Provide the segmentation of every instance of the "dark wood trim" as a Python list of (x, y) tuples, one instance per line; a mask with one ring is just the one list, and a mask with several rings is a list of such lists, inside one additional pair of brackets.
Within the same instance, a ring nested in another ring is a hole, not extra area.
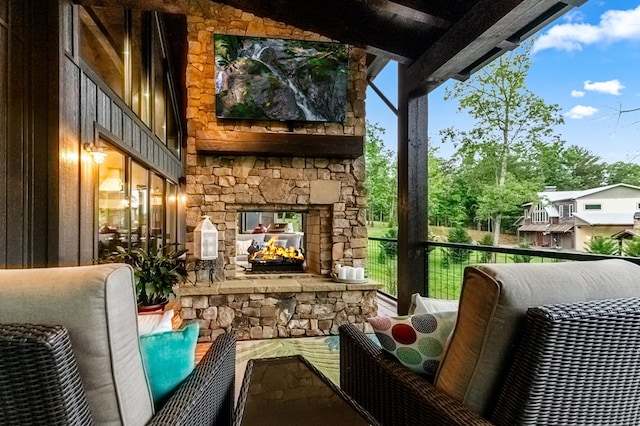
[(407, 90), (408, 86), (406, 65), (398, 64), (398, 71), (398, 236), (398, 315), (408, 314), (411, 294), (418, 293), (425, 295), (427, 278), (427, 259), (423, 246), (427, 233), (427, 184), (428, 172), (427, 168), (428, 146), (428, 94), (410, 98)]
[(200, 153), (205, 153), (223, 155), (257, 155), (307, 157), (323, 157), (356, 158), (364, 154), (364, 136), (323, 135), (311, 134), (279, 133), (267, 133), (232, 131), (201, 130), (196, 132), (196, 150)]

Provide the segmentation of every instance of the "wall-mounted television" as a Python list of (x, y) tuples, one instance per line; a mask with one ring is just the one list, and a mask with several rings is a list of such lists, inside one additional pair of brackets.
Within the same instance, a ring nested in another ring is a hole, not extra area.
[(348, 73), (348, 44), (237, 36), (217, 34), (214, 36), (216, 117), (224, 119), (272, 120), (298, 122), (343, 122), (346, 114)]

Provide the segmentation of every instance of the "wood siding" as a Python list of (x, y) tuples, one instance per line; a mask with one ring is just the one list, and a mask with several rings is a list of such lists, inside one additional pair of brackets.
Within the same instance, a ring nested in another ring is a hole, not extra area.
[(88, 70), (84, 69), (77, 57), (77, 36), (74, 32), (76, 7), (70, 1), (23, 0), (0, 1), (0, 268), (89, 265), (94, 258), (97, 235), (95, 231), (96, 203), (94, 189), (94, 164), (83, 148), (84, 142), (95, 143), (100, 133), (118, 148), (153, 170), (177, 183), (184, 173), (182, 164), (119, 99)]

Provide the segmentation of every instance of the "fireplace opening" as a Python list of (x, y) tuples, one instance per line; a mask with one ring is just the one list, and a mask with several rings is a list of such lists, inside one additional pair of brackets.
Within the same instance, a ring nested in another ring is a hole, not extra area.
[(305, 244), (306, 240), (304, 230), (305, 212), (244, 211), (238, 213), (238, 231), (236, 235), (236, 265), (247, 273), (281, 273), (285, 272), (298, 273), (305, 271)]

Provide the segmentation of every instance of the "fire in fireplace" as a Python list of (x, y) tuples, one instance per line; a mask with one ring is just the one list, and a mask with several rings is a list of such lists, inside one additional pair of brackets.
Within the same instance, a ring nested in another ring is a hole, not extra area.
[(250, 254), (248, 259), (251, 266), (251, 272), (257, 273), (278, 272), (303, 272), (304, 258), (302, 250), (291, 247), (286, 248), (278, 244), (277, 237), (272, 237), (262, 249), (253, 244), (249, 249)]

